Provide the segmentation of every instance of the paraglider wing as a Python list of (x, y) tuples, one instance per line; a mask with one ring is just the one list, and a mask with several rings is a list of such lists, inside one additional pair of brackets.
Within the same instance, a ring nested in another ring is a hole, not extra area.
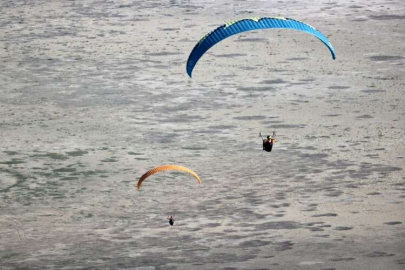
[(207, 51), (217, 43), (233, 35), (244, 32), (261, 29), (280, 28), (299, 30), (314, 35), (319, 39), (327, 46), (331, 53), (334, 60), (335, 58), (335, 51), (332, 45), (324, 35), (313, 27), (305, 23), (293, 19), (280, 17), (275, 18), (267, 17), (262, 18), (254, 17), (255, 18), (246, 19), (230, 22), (221, 26), (204, 36), (195, 46), (189, 56), (186, 69), (188, 74), (191, 78), (193, 70), (198, 61), (204, 54)]
[(147, 172), (141, 176), (138, 182), (137, 186), (138, 190), (140, 189), (143, 181), (150, 176), (156, 173), (164, 171), (169, 170), (181, 171), (189, 173), (195, 177), (199, 183), (200, 184), (201, 184), (201, 180), (197, 174), (193, 171), (185, 167), (177, 165), (164, 165), (152, 169)]

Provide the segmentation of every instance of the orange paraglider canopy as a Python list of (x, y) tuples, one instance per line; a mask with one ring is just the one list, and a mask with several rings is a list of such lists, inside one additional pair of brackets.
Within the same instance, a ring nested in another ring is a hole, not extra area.
[(201, 180), (197, 174), (193, 171), (192, 170), (182, 166), (176, 165), (162, 165), (164, 166), (159, 166), (150, 170), (141, 176), (138, 182), (137, 186), (138, 190), (140, 189), (143, 181), (150, 176), (156, 173), (164, 171), (169, 170), (181, 171), (189, 173), (195, 177), (199, 183), (200, 184), (202, 183)]

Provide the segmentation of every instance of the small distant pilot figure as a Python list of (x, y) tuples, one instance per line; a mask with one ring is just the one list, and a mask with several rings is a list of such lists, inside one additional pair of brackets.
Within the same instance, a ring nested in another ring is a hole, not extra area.
[(263, 141), (263, 150), (269, 152), (271, 152), (272, 151), (273, 143), (277, 142), (276, 141), (272, 136), (268, 135), (266, 140), (265, 138)]
[(172, 227), (174, 225), (175, 217), (173, 216), (171, 216), (167, 218), (169, 221), (169, 223)]

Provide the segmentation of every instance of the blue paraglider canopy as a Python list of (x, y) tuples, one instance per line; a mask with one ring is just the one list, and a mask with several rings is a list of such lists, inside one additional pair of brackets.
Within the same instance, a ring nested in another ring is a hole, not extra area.
[(305, 23), (293, 19), (280, 17), (266, 17), (262, 18), (256, 17), (248, 19), (244, 19), (227, 23), (221, 26), (204, 36), (195, 46), (189, 56), (186, 69), (188, 74), (191, 78), (193, 70), (198, 61), (204, 54), (207, 51), (216, 44), (225, 39), (233, 35), (244, 32), (261, 29), (282, 28), (299, 30), (314, 35), (326, 45), (330, 51), (334, 60), (336, 58), (335, 51), (332, 45), (329, 41), (323, 34), (313, 27)]

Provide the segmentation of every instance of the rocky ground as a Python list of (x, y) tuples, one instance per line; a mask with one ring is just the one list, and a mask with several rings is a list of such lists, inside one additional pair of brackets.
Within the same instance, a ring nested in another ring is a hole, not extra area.
[[(403, 94), (405, 83), (404, 24), (405, 4), (401, 1), (225, 1), (221, 0), (161, 1), (55, 1), (6, 1), (0, 3), (0, 236), (0, 269), (295, 269), (405, 269), (405, 146), (405, 103)], [(254, 16), (286, 16), (313, 25), (328, 37), (336, 49), (337, 59), (333, 61), (327, 48), (313, 36), (295, 31), (281, 30), (254, 31), (229, 38), (212, 48), (198, 63), (190, 80), (185, 71), (187, 57), (198, 40), (208, 32), (228, 21)], [(192, 168), (204, 182), (200, 186), (191, 176), (180, 173), (161, 173), (145, 181), (140, 192), (136, 188), (137, 179), (147, 170), (162, 164), (177, 164)], [(258, 132), (269, 133), (276, 130), (278, 140), (272, 153), (263, 152)], [(172, 228), (165, 219), (174, 214), (178, 219)]]

